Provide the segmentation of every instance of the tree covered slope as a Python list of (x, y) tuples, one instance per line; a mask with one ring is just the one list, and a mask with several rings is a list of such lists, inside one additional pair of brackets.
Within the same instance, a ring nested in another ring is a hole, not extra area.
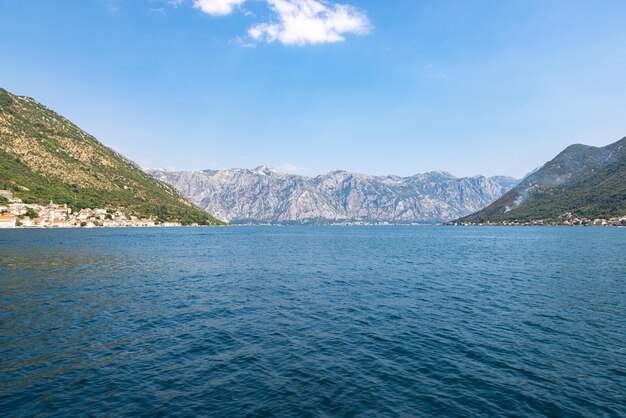
[(605, 147), (595, 147), (583, 145), (572, 145), (538, 170), (527, 177), (514, 188), (492, 204), (481, 210), (460, 220), (464, 222), (484, 222), (550, 220), (557, 220), (569, 212), (576, 216), (587, 218), (608, 218), (626, 215), (626, 137)]
[(0, 88), (0, 189), (7, 189), (27, 203), (43, 203), (51, 200), (57, 203), (66, 203), (75, 210), (85, 208), (119, 208), (140, 216), (157, 218), (161, 221), (177, 221), (186, 224), (194, 223), (216, 225), (221, 223), (180, 196), (174, 189), (143, 172), (138, 166), (118, 153), (108, 148), (67, 120), (31, 98), (14, 95)]

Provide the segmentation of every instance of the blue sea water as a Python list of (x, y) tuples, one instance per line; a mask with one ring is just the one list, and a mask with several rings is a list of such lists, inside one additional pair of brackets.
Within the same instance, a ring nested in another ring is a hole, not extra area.
[(0, 416), (209, 416), (350, 417), (417, 416), (626, 417), (626, 229), (545, 227), (308, 227), (24, 230), (0, 231)]

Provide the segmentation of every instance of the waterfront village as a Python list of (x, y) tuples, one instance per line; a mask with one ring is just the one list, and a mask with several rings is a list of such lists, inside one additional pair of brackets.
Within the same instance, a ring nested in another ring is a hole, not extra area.
[(176, 222), (169, 222), (157, 223), (153, 218), (139, 218), (132, 215), (128, 215), (117, 209), (86, 208), (75, 212), (65, 204), (61, 205), (52, 202), (44, 205), (23, 203), (20, 199), (13, 196), (11, 192), (4, 190), (0, 190), (0, 195), (9, 203), (0, 203), (0, 228), (76, 228), (83, 227), (87, 228), (94, 227), (129, 227), (182, 226)]
[(479, 223), (473, 222), (450, 222), (445, 225), (472, 226), (542, 226), (546, 225), (557, 226), (612, 226), (621, 227), (626, 226), (626, 216), (620, 217), (615, 217), (606, 219), (598, 218), (594, 219), (588, 218), (578, 217), (570, 212), (567, 212), (556, 221), (541, 220), (529, 221), (512, 221), (490, 222)]

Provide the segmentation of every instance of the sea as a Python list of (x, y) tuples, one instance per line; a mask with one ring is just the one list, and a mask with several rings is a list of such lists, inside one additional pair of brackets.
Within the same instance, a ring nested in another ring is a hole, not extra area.
[(626, 228), (560, 227), (275, 226), (117, 229), (0, 230), (0, 416), (81, 416), (352, 417), (626, 417)]

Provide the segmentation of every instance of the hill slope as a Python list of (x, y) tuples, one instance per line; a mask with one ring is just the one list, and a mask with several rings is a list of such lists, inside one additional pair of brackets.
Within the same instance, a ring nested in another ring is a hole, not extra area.
[(338, 171), (315, 177), (308, 177), (283, 173), (270, 166), (262, 166), (253, 170), (245, 169), (190, 171), (147, 170), (155, 177), (172, 185), (184, 196), (206, 210), (234, 223), (332, 223), (357, 222), (438, 223), (471, 213), (495, 200), (515, 185), (517, 180), (506, 177), (487, 178), (480, 176), (468, 178), (457, 178), (445, 172), (434, 172), (407, 177), (389, 176), (376, 176)]
[(66, 203), (75, 210), (85, 208), (122, 208), (128, 212), (147, 217), (152, 216), (162, 221), (178, 221), (184, 224), (195, 223), (214, 225), (222, 223), (182, 198), (174, 189), (144, 173), (138, 166), (118, 153), (108, 148), (67, 120), (31, 98), (14, 95), (0, 88), (0, 189), (9, 189), (26, 203), (42, 203), (52, 200), (56, 203)]
[(567, 148), (556, 157), (520, 182), (517, 186), (492, 204), (480, 211), (460, 220), (464, 222), (484, 222), (549, 220), (554, 222), (569, 212), (576, 216), (587, 218), (604, 218), (617, 217), (626, 215), (626, 137), (605, 147), (595, 147), (577, 144)]

